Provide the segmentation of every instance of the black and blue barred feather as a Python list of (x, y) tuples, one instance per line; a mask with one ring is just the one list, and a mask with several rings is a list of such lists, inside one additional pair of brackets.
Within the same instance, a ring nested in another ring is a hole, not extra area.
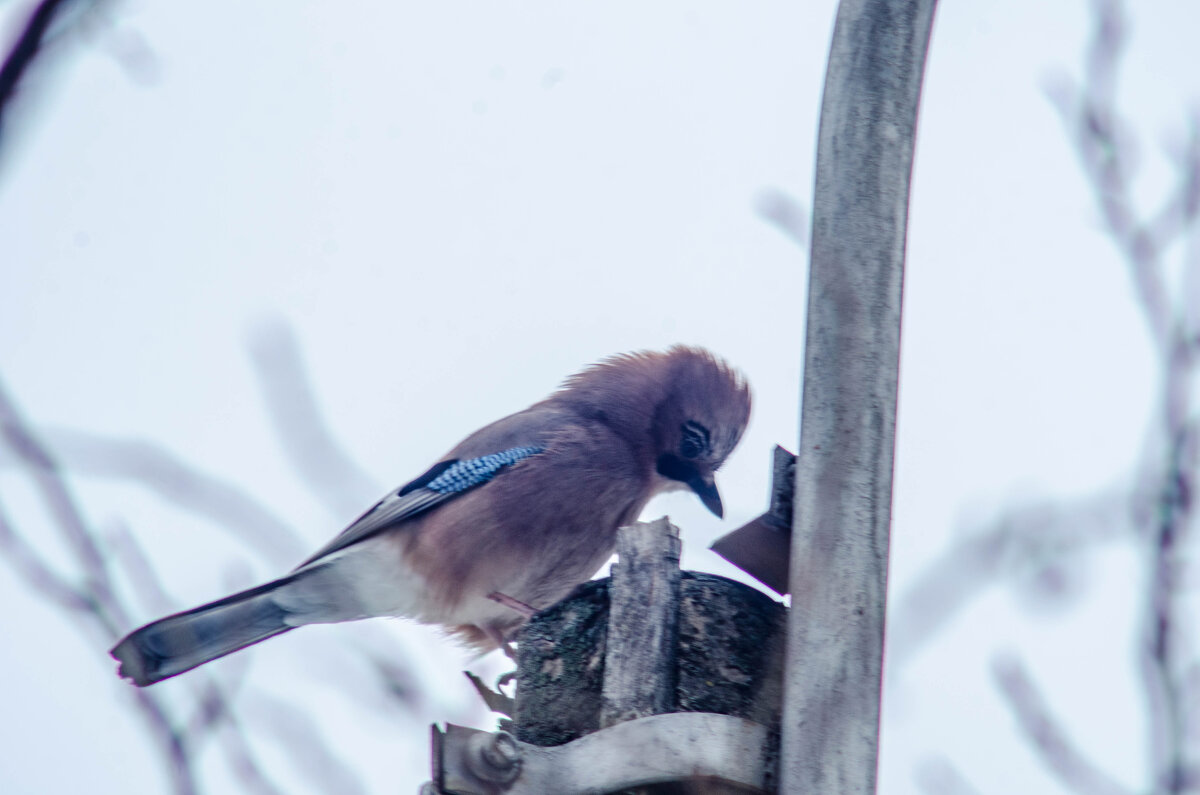
[(425, 488), (443, 494), (455, 494), (488, 482), (503, 468), (533, 455), (543, 452), (543, 448), (534, 446), (522, 446), (471, 459), (460, 460), (445, 469), (435, 478), (425, 484)]
[(504, 468), (545, 451), (541, 446), (520, 446), (469, 459), (455, 459), (441, 462), (396, 492), (392, 492), (360, 517), (327, 545), (301, 564), (301, 568), (327, 555), (342, 549), (429, 510), (469, 490), (489, 482)]

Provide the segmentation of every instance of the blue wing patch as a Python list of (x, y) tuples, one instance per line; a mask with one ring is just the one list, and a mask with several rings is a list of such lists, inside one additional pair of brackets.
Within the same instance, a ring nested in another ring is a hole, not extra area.
[(426, 483), (424, 487), (440, 494), (454, 494), (488, 482), (503, 468), (536, 454), (543, 452), (543, 448), (535, 446), (522, 446), (475, 458), (458, 461), (441, 472), (437, 477)]
[(544, 451), (540, 446), (521, 446), (467, 460), (453, 460), (441, 462), (397, 492), (391, 493), (360, 517), (328, 544), (301, 564), (300, 568), (310, 565), (325, 556), (363, 540), (424, 512), (428, 511), (466, 491), (489, 481), (503, 468)]

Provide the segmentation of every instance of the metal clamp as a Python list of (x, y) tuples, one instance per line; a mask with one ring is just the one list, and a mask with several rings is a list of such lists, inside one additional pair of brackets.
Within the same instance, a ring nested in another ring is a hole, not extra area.
[(710, 713), (687, 712), (662, 714), (621, 723), (560, 746), (542, 747), (521, 743), (505, 732), (489, 733), (447, 723), (444, 733), (434, 726), (433, 780), (421, 788), (422, 795), (578, 795), (612, 792), (666, 782), (703, 781), (730, 785), (752, 791), (765, 791), (769, 747), (766, 727), (745, 719)]

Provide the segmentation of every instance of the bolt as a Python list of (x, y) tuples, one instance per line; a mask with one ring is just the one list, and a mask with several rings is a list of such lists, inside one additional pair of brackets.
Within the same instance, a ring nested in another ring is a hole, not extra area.
[(520, 774), (521, 756), (518, 742), (507, 732), (500, 731), (492, 734), (480, 734), (472, 737), (470, 750), (467, 756), (468, 766), (473, 774), (484, 781), (505, 785), (511, 784)]

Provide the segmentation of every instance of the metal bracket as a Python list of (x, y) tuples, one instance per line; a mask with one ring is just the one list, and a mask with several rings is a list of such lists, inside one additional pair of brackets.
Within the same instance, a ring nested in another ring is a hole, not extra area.
[(710, 548), (781, 595), (788, 593), (791, 547), (796, 456), (777, 444), (773, 454), (771, 500), (768, 512), (717, 540)]
[(489, 733), (447, 723), (444, 733), (434, 726), (433, 780), (421, 788), (422, 795), (592, 795), (667, 782), (694, 781), (735, 786), (748, 791), (764, 791), (769, 744), (766, 727), (745, 719), (711, 713), (685, 712), (656, 715), (620, 723), (560, 746), (544, 747), (521, 743), (506, 732)]

